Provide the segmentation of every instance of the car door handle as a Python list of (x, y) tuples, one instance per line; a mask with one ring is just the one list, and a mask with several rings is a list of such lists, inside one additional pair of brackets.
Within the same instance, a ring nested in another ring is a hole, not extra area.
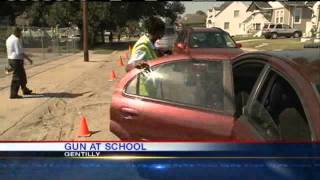
[(136, 119), (138, 115), (138, 111), (134, 109), (130, 108), (121, 108), (122, 119), (123, 118), (127, 120), (131, 120)]

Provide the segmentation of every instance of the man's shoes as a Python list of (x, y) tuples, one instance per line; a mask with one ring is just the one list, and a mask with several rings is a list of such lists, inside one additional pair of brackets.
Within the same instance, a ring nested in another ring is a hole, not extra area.
[(19, 99), (24, 98), (22, 96), (18, 95), (13, 95), (15, 96), (10, 96), (10, 99)]
[(32, 94), (32, 90), (28, 89), (24, 91), (23, 94), (24, 95), (31, 95)]

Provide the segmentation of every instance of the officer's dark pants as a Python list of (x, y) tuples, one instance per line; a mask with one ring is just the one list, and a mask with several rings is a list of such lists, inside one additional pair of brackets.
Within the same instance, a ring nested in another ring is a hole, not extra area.
[(11, 67), (13, 71), (12, 81), (11, 82), (11, 86), (10, 97), (17, 96), (18, 94), (18, 93), (20, 86), (23, 92), (24, 93), (28, 91), (28, 88), (26, 87), (27, 81), (26, 73), (24, 67), (24, 62), (23, 60), (13, 59), (9, 59), (9, 64)]

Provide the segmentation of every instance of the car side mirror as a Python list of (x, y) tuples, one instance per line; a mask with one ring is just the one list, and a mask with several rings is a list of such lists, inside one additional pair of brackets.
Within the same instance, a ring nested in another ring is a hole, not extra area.
[(177, 46), (177, 48), (181, 49), (185, 49), (186, 47), (187, 46), (183, 43), (179, 43), (175, 46)]
[(240, 43), (236, 43), (236, 48), (241, 48), (242, 46), (242, 44)]

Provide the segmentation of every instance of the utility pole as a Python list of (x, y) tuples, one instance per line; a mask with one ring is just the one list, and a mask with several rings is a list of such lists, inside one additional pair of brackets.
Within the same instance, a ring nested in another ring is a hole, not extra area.
[(88, 44), (88, 7), (87, 0), (83, 0), (82, 2), (83, 18), (83, 47), (84, 57), (84, 61), (87, 62), (89, 61)]

